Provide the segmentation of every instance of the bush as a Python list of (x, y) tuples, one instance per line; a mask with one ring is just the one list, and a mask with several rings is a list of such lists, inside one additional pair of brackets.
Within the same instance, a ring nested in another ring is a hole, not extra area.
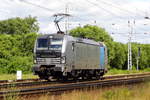
[(17, 70), (22, 70), (24, 74), (25, 73), (29, 73), (31, 72), (31, 68), (33, 65), (33, 58), (32, 60), (33, 53), (33, 49), (36, 37), (39, 36), (35, 33), (29, 33), (27, 34), (18, 35), (16, 34), (17, 35), (12, 35), (0, 34), (0, 73), (7, 73), (5, 74), (10, 73), (8, 74), (16, 73)]
[(31, 69), (33, 65), (32, 57), (28, 56), (30, 57), (23, 57), (17, 56), (19, 57), (12, 57), (11, 61), (10, 61), (8, 66), (7, 69), (7, 73), (16, 73), (17, 70), (21, 70), (23, 73), (27, 73), (31, 72)]

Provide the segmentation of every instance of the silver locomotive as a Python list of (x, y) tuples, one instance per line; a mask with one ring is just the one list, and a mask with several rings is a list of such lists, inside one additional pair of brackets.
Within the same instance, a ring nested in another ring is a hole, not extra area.
[(107, 51), (106, 47), (103, 43), (92, 41), (94, 40), (79, 38), (73, 37), (68, 35), (60, 34), (50, 34), (48, 35), (44, 35), (37, 38), (34, 49), (34, 64), (35, 62), (33, 69), (34, 73), (40, 77), (42, 79), (48, 79), (46, 80), (53, 78), (58, 79), (71, 78), (78, 79), (76, 78), (88, 79), (95, 78), (99, 78), (104, 75), (105, 71), (106, 73), (107, 57)]

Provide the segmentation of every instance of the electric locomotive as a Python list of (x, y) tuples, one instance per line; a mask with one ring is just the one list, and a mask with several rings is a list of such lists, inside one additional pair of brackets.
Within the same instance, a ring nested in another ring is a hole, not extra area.
[(73, 37), (73, 36), (62, 34), (50, 34), (46, 35), (43, 35), (37, 38), (34, 49), (34, 66), (33, 68), (34, 74), (38, 75), (41, 79), (47, 79), (45, 80), (54, 79), (52, 78), (57, 79), (72, 78), (76, 79), (80, 78), (85, 79), (99, 78), (105, 74), (107, 67), (106, 69), (107, 63), (107, 49), (104, 43), (94, 41), (89, 39)]

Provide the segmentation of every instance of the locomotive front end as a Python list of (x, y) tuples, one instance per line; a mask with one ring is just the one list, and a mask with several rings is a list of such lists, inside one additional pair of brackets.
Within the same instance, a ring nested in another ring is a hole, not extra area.
[[(65, 59), (65, 58), (62, 53), (63, 39), (64, 35), (58, 34), (55, 34), (51, 35), (44, 35), (38, 38), (35, 45), (34, 52), (34, 65), (33, 69), (34, 73), (40, 77), (42, 79), (49, 79), (47, 78), (57, 76), (59, 77), (62, 73), (64, 69)], [(56, 75), (57, 74), (59, 75)]]

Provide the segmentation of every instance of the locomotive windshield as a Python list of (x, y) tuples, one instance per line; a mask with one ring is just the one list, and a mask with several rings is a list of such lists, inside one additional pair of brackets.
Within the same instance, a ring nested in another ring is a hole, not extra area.
[(50, 50), (61, 50), (62, 46), (62, 39), (56, 38), (52, 38), (54, 39), (51, 39), (49, 47)]
[(38, 48), (47, 48), (48, 46), (48, 39), (38, 39)]
[(54, 38), (46, 39), (40, 38), (42, 39), (38, 39), (37, 48), (39, 49), (43, 49), (56, 50), (61, 50), (62, 46), (62, 39), (60, 38)]

